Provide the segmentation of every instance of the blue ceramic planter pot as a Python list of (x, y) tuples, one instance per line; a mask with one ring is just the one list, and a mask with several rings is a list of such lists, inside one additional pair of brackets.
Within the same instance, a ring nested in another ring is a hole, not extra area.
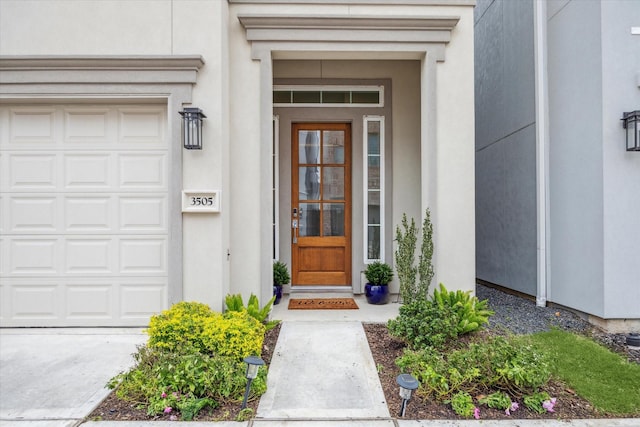
[(368, 303), (378, 305), (380, 305), (388, 303), (390, 295), (389, 290), (389, 286), (375, 285), (368, 282), (365, 286), (365, 295)]
[(281, 299), (282, 299), (282, 295), (283, 289), (282, 285), (274, 285), (273, 288), (273, 294), (276, 298), (273, 304), (275, 305), (279, 304)]

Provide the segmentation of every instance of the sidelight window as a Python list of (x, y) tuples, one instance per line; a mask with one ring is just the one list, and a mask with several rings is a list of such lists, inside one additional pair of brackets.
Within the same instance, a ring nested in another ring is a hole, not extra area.
[(365, 263), (384, 260), (384, 177), (384, 116), (365, 116), (363, 127), (364, 142), (363, 142), (364, 198), (363, 204), (364, 208), (363, 216), (364, 220), (364, 245)]

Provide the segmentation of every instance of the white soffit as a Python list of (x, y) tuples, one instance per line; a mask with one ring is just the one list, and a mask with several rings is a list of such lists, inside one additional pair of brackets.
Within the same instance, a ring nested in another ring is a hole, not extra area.
[(433, 42), (446, 43), (450, 41), (452, 29), (456, 26), (460, 18), (459, 16), (394, 16), (390, 17), (382, 16), (323, 16), (301, 15), (267, 15), (241, 14), (237, 16), (242, 25), (246, 30), (248, 41), (270, 41), (335, 42), (361, 42), (374, 43), (378, 42), (397, 43), (418, 43)]

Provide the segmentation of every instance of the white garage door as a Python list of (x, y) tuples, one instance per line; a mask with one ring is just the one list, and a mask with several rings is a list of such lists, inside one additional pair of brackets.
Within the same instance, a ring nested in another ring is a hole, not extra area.
[(0, 326), (115, 326), (144, 325), (152, 314), (167, 307), (168, 214), (168, 155), (166, 107), (162, 105), (73, 105), (28, 105), (0, 106)]

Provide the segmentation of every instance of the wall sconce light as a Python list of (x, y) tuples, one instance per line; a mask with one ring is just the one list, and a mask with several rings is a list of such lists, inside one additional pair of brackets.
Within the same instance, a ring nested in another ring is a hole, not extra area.
[(243, 359), (246, 364), (247, 362), (247, 369), (246, 373), (247, 383), (244, 397), (241, 409), (245, 409), (247, 404), (249, 394), (252, 381), (257, 377), (259, 367), (266, 363), (260, 358), (256, 356), (249, 356)]
[(626, 151), (640, 151), (640, 110), (629, 112), (624, 112), (622, 120), (623, 124), (623, 128), (626, 129)]
[(184, 110), (178, 113), (183, 117), (183, 144), (185, 149), (195, 149), (202, 150), (202, 127), (203, 123), (201, 119), (206, 118), (201, 109), (197, 108), (184, 108)]
[(397, 383), (400, 387), (400, 396), (402, 399), (402, 404), (400, 413), (400, 417), (404, 417), (405, 413), (406, 406), (412, 395), (412, 391), (418, 388), (419, 384), (417, 380), (413, 376), (409, 374), (401, 374), (396, 378)]

